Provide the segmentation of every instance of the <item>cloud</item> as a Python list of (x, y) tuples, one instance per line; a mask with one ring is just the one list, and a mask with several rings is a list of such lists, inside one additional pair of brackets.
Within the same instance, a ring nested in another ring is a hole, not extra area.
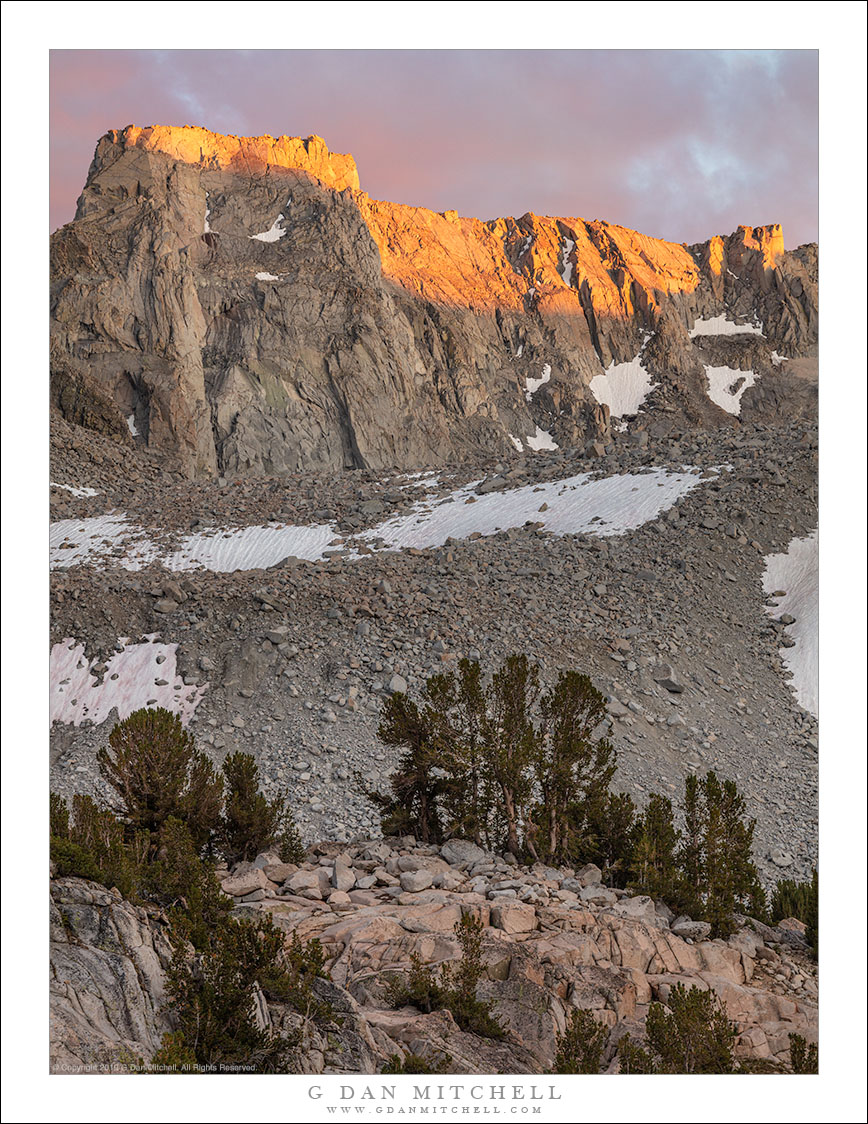
[(71, 219), (99, 135), (127, 124), (193, 124), (240, 135), (322, 135), (333, 150), (354, 154), (363, 188), (375, 197), (487, 218), (526, 212), (607, 219), (653, 235), (690, 243), (746, 225), (781, 221), (789, 247), (817, 237), (817, 53), (812, 51), (318, 51), (53, 51), (51, 63), (51, 229)]

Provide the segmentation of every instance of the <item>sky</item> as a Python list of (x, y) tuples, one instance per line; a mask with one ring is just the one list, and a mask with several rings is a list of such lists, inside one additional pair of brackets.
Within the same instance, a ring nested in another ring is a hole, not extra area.
[(458, 51), (380, 50), (170, 51), (52, 50), (50, 70), (51, 156), (50, 229), (72, 220), (97, 139), (109, 129), (131, 124), (202, 125), (213, 131), (241, 135), (322, 136), (332, 150), (355, 156), (362, 188), (373, 197), (486, 219), (526, 213), (606, 220), (678, 242), (695, 242), (745, 226), (781, 222), (788, 248), (817, 239), (818, 88), (816, 51), (679, 51), (475, 50)]

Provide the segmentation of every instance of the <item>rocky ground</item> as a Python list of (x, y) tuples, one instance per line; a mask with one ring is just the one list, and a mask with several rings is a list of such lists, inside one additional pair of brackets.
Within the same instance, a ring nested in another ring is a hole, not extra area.
[[(605, 1060), (613, 1070), (615, 1044), (624, 1033), (640, 1037), (649, 1002), (666, 999), (675, 983), (715, 990), (738, 1027), (737, 1055), (787, 1061), (791, 1032), (817, 1040), (817, 968), (808, 954), (800, 922), (787, 920), (774, 929), (748, 919), (728, 941), (708, 940), (708, 925), (673, 915), (661, 902), (602, 887), (598, 868), (520, 867), (509, 857), (487, 853), (468, 841), (452, 840), (440, 848), (421, 845), (410, 837), (315, 845), (302, 865), (283, 863), (272, 853), (218, 874), (240, 917), (269, 913), (278, 927), (307, 941), (317, 937), (325, 950), (328, 979), (316, 982), (314, 995), (337, 1015), (330, 1021), (307, 1019), (289, 1007), (261, 1002), (259, 1024), (284, 1032), (304, 1031), (295, 1062), (300, 1073), (376, 1073), (393, 1055), (417, 1054), (456, 1073), (535, 1073), (552, 1068), (556, 1037), (574, 1007), (588, 1009), (611, 1031)], [(163, 974), (171, 956), (166, 918), (157, 907), (133, 907), (116, 892), (80, 879), (62, 878), (52, 881), (52, 1071), (107, 1070), (114, 1063), (150, 1057), (171, 1025)], [(459, 958), (460, 948), (452, 930), (464, 913), (484, 923), (483, 977), (478, 990), (508, 1032), (500, 1042), (461, 1032), (447, 1010), (424, 1014), (411, 1007), (393, 1009), (386, 997), (387, 983), (409, 969), (412, 953), (432, 967)]]
[[(314, 563), (290, 559), (268, 570), (169, 573), (158, 566), (131, 572), (109, 562), (58, 569), (52, 573), (52, 642), (69, 637), (85, 642), (87, 659), (106, 660), (121, 639), (150, 635), (177, 646), (178, 670), (187, 683), (208, 684), (190, 723), (197, 740), (218, 761), (235, 747), (255, 754), (269, 790), (287, 787), (306, 839), (347, 839), (379, 826), (362, 789), (385, 784), (394, 755), (375, 738), (382, 701), (391, 690), (418, 691), (427, 676), (467, 656), (491, 668), (512, 651), (528, 652), (549, 676), (562, 667), (586, 670), (610, 699), (610, 731), (620, 755), (615, 785), (642, 803), (648, 792), (680, 793), (686, 773), (711, 769), (736, 780), (757, 820), (757, 860), (766, 878), (805, 877), (817, 858), (817, 722), (794, 699), (779, 653), (790, 641), (762, 591), (763, 558), (816, 527), (817, 430), (806, 422), (731, 428), (658, 437), (645, 432), (614, 434), (610, 443), (443, 470), (428, 490), (442, 495), (473, 479), (479, 496), (589, 472), (609, 475), (651, 467), (721, 467), (661, 517), (619, 536), (554, 535), (532, 525), (433, 547), (349, 557), (344, 538), (409, 508), (419, 497), (412, 478), (396, 473), (360, 471), (260, 479), (188, 481), (167, 471), (156, 455), (54, 420), (51, 480), (98, 493), (83, 497), (52, 487), (52, 520), (125, 512), (168, 544), (189, 531), (277, 522), (333, 522), (338, 530), (331, 558)], [(51, 741), (52, 787), (63, 793), (98, 788), (94, 753), (111, 729), (111, 719), (98, 727), (54, 724)]]

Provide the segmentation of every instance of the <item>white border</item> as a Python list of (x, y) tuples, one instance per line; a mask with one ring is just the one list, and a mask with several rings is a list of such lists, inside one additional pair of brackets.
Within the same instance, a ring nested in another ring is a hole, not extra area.
[(262, 45), (261, 29), (269, 26), (269, 44), (297, 48), (549, 48), (554, 47), (819, 49), (821, 74), (822, 461), (821, 482), (822, 913), (826, 937), (822, 987), (821, 1078), (800, 1080), (708, 1078), (688, 1091), (681, 1078), (627, 1078), (601, 1083), (575, 1077), (575, 1096), (547, 1120), (668, 1121), (685, 1105), (702, 1121), (774, 1119), (793, 1121), (861, 1121), (865, 1023), (864, 972), (864, 697), (865, 235), (865, 6), (860, 3), (655, 3), (540, 3), (519, 8), (492, 4), (265, 4), (270, 13), (223, 3), (196, 4), (4, 3), (3, 242), (4, 391), (3, 446), (5, 640), (2, 667), (4, 755), (4, 930), (7, 976), (4, 996), (5, 1121), (329, 1119), (295, 1092), (297, 1079), (198, 1079), (195, 1085), (141, 1078), (148, 1086), (115, 1083), (121, 1078), (46, 1078), (47, 1014), (44, 805), (48, 781), (44, 723), (47, 615), (47, 344), (46, 340), (48, 48), (217, 48)]

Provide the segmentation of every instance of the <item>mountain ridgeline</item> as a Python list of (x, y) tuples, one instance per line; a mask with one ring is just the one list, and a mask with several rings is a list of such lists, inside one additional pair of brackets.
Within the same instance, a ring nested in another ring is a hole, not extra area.
[[(616, 431), (664, 436), (685, 427), (715, 427), (814, 411), (814, 382), (802, 376), (817, 354), (817, 247), (810, 245), (786, 252), (780, 226), (745, 227), (695, 246), (664, 242), (603, 221), (535, 216), (482, 221), (368, 198), (351, 157), (332, 153), (321, 138), (227, 138), (196, 127), (129, 127), (100, 138), (74, 220), (51, 236), (52, 403), (67, 420), (150, 448), (186, 476), (261, 476), (315, 469), (416, 467), (515, 455), (533, 434), (564, 447), (607, 442)], [(649, 385), (643, 401), (619, 410), (589, 384), (608, 370), (640, 364)], [(709, 391), (709, 367), (739, 381), (738, 407), (721, 406)]]

